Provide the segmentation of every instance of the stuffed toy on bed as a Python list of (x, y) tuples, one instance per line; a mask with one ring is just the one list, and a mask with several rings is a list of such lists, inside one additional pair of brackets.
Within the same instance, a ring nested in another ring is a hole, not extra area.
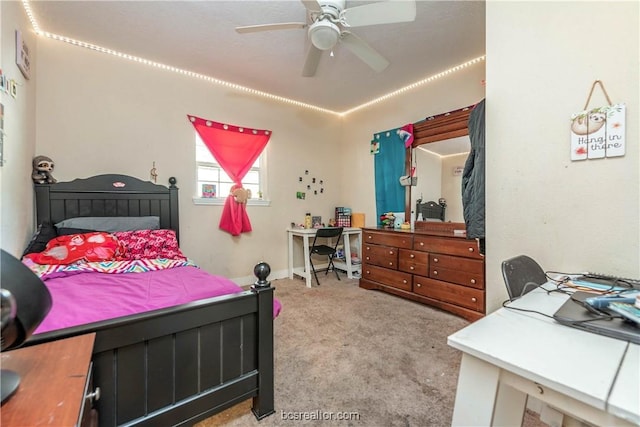
[(55, 165), (51, 158), (44, 156), (37, 156), (33, 158), (32, 165), (33, 166), (32, 177), (34, 183), (39, 184), (43, 184), (47, 183), (51, 184), (57, 182), (55, 178), (51, 174), (53, 170)]

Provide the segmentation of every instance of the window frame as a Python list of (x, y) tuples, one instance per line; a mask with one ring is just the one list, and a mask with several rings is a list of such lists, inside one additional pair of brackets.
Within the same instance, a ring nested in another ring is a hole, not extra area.
[[(225, 204), (227, 196), (216, 195), (216, 197), (210, 198), (201, 197), (201, 192), (199, 176), (199, 171), (200, 167), (217, 167), (224, 173), (223, 168), (217, 163), (205, 162), (197, 160), (197, 149), (200, 144), (204, 149), (208, 149), (196, 131), (195, 133), (195, 142), (194, 147), (196, 151), (194, 156), (195, 160), (195, 194), (192, 201), (196, 205), (217, 205), (221, 206)], [(271, 202), (268, 198), (267, 185), (267, 146), (258, 158), (259, 164), (258, 168), (252, 167), (251, 170), (258, 171), (259, 182), (258, 183), (262, 197), (259, 199), (257, 194), (252, 194), (252, 196), (247, 202), (247, 206), (270, 206)], [(213, 154), (210, 155), (216, 160)]]

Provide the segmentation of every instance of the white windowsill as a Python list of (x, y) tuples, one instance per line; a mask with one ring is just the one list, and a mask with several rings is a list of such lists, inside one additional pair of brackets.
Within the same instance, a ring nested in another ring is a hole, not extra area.
[[(195, 197), (191, 200), (193, 200), (194, 205), (207, 205), (222, 206), (225, 204), (226, 198), (203, 198)], [(270, 206), (270, 200), (260, 199), (250, 199), (246, 202), (248, 206), (266, 206), (266, 207)]]

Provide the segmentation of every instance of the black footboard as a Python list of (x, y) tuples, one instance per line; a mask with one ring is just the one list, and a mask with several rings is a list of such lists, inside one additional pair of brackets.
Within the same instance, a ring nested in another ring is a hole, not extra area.
[(90, 332), (97, 332), (93, 355), (93, 369), (94, 387), (100, 387), (101, 397), (94, 405), (99, 412), (99, 426), (132, 425), (191, 425), (248, 398), (253, 397), (253, 413), (259, 419), (274, 413), (273, 340), (273, 288), (268, 287), (195, 302), (163, 310), (32, 336), (29, 345)]

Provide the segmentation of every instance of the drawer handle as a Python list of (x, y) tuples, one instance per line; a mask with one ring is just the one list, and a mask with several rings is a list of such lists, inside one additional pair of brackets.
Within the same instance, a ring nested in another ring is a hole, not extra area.
[(414, 254), (410, 254), (410, 258), (415, 258), (415, 255)]
[(370, 259), (370, 257), (367, 256), (366, 259), (368, 262)]
[(471, 300), (473, 302), (477, 302), (477, 299), (474, 297), (472, 297)]
[(408, 282), (405, 280), (403, 280), (403, 284), (406, 284)]
[(366, 249), (368, 252), (371, 248), (367, 246)]
[(422, 286), (420, 285), (422, 284), (418, 283), (415, 285), (419, 288)]
[(468, 248), (469, 252), (474, 252), (474, 248), (470, 247)]
[(372, 239), (372, 237), (374, 236), (370, 235), (369, 234), (368, 239)]
[(87, 399), (91, 401), (97, 401), (99, 400), (101, 396), (101, 392), (100, 387), (96, 387), (94, 392), (90, 393), (85, 396), (86, 398)]
[(394, 255), (394, 251), (392, 250), (390, 250), (389, 253), (389, 255)]
[(434, 275), (438, 275), (438, 271), (436, 270), (434, 270), (433, 273)]
[(474, 279), (472, 279), (470, 280), (471, 284), (475, 284), (476, 282), (476, 280)]
[(393, 266), (393, 262), (389, 262), (389, 265), (392, 266)]
[(424, 246), (424, 243), (422, 242), (420, 242), (420, 246)]
[(437, 262), (439, 261), (438, 258), (434, 258), (434, 262), (438, 263)]
[(413, 270), (416, 268), (414, 266), (410, 266), (410, 269)]
[(370, 271), (368, 270), (367, 269), (366, 274), (370, 274)]

